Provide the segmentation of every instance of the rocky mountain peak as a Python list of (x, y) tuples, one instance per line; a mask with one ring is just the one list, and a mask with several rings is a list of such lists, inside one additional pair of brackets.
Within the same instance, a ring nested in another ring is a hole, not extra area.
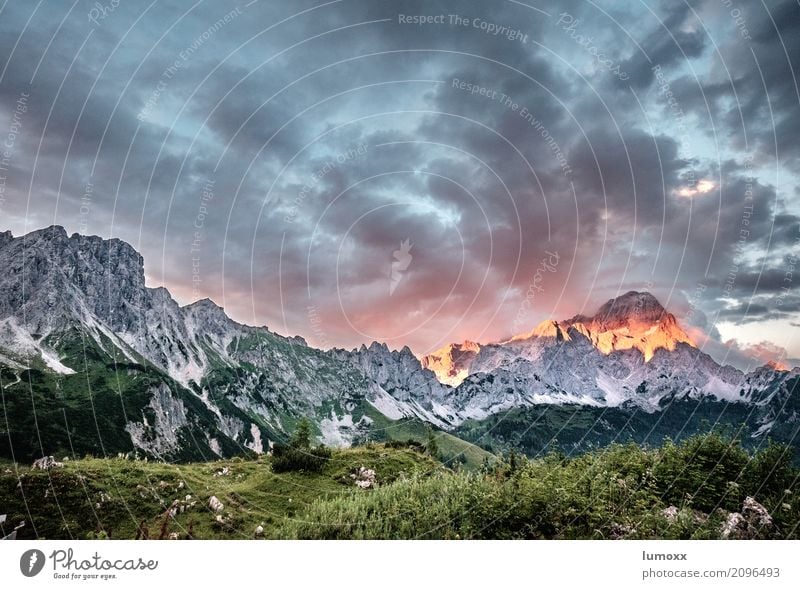
[(184, 306), (182, 309), (186, 314), (204, 318), (208, 320), (225, 322), (232, 321), (225, 312), (225, 309), (209, 298), (204, 298)]
[(611, 329), (630, 322), (639, 322), (652, 323), (660, 321), (668, 313), (656, 298), (648, 292), (629, 291), (621, 296), (611, 299), (599, 308), (593, 319), (597, 323), (601, 323)]
[(776, 360), (769, 360), (764, 366), (769, 369), (775, 371), (784, 372), (788, 372), (790, 369), (788, 365), (783, 362)]
[(694, 345), (691, 340), (678, 324), (676, 318), (663, 307), (656, 297), (648, 292), (629, 291), (621, 296), (611, 299), (601, 306), (593, 317), (577, 316), (566, 322), (590, 340), (595, 347), (605, 354), (620, 350), (635, 349), (640, 351), (644, 356), (645, 361), (649, 361), (657, 349), (674, 350), (679, 343)]
[(6, 244), (11, 242), (14, 238), (11, 231), (0, 232), (0, 248), (3, 248)]
[(539, 338), (550, 337), (554, 338), (558, 341), (569, 340), (570, 338), (559, 322), (551, 320), (545, 320), (535, 327), (531, 335), (534, 337), (541, 337)]
[(459, 344), (449, 344), (423, 358), (422, 365), (435, 372), (440, 382), (456, 386), (476, 370), (486, 370), (486, 361), (492, 366), (491, 356), (515, 355), (517, 349), (530, 349), (562, 343), (576, 346), (587, 341), (606, 356), (614, 351), (635, 349), (641, 352), (648, 363), (657, 349), (672, 351), (681, 343), (693, 345), (688, 335), (682, 330), (674, 316), (666, 311), (656, 297), (647, 292), (630, 291), (603, 304), (594, 316), (578, 315), (563, 321), (548, 319), (541, 322), (530, 332), (518, 335), (492, 346), (482, 346), (469, 341)]
[(373, 341), (368, 348), (369, 351), (375, 354), (389, 354), (390, 352), (389, 348), (388, 348), (387, 344), (378, 342), (377, 341)]
[(462, 343), (451, 343), (425, 356), (421, 360), (422, 366), (434, 372), (441, 383), (457, 386), (469, 373), (469, 367), (482, 348), (479, 344), (468, 340)]
[(41, 229), (32, 231), (26, 234), (24, 238), (29, 241), (52, 240), (63, 240), (68, 238), (68, 234), (63, 226), (53, 225)]

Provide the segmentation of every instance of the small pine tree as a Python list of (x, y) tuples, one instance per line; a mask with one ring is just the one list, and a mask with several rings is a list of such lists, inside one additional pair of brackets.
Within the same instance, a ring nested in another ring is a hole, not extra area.
[(437, 459), (439, 459), (439, 451), (438, 444), (432, 429), (428, 429), (428, 436), (426, 446), (428, 454)]
[(519, 467), (519, 463), (517, 454), (515, 450), (511, 449), (507, 454), (507, 458), (508, 470), (509, 474), (513, 474), (517, 471)]
[(311, 425), (308, 419), (304, 418), (299, 422), (290, 442), (290, 446), (294, 448), (310, 448), (311, 442)]
[(486, 475), (490, 474), (494, 470), (490, 460), (488, 456), (484, 456), (481, 465), (480, 470), (481, 474)]

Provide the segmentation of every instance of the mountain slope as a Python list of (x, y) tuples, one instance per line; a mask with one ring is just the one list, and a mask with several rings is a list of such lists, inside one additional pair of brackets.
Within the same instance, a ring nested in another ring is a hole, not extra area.
[[(53, 453), (102, 455), (133, 451), (169, 460), (200, 460), (249, 452), (262, 453), (291, 433), (299, 419), (309, 417), (319, 441), (336, 447), (377, 439), (399, 439), (385, 432), (401, 432), (417, 442), (432, 428), (474, 439), (472, 434), (512, 411), (533, 421), (528, 425), (516, 419), (521, 430), (532, 428), (538, 414), (555, 405), (570, 407), (588, 424), (601, 410), (624, 416), (633, 411), (642, 424), (656, 423), (676, 403), (714, 412), (718, 406), (747, 414), (748, 434), (756, 440), (773, 434), (792, 439), (796, 417), (796, 388), (787, 384), (800, 374), (766, 366), (746, 374), (730, 366), (721, 366), (693, 345), (677, 321), (651, 294), (630, 292), (604, 304), (594, 316), (544, 322), (529, 333), (496, 344), (456, 343), (420, 360), (407, 348), (397, 351), (375, 342), (354, 350), (317, 350), (298, 337), (288, 337), (231, 320), (221, 307), (206, 299), (181, 307), (165, 288), (147, 288), (142, 258), (128, 243), (67, 233), (62, 227), (52, 227), (17, 238), (0, 233), (0, 386), (5, 417), (0, 422), (0, 455), (27, 459)], [(473, 463), (485, 457), (479, 448), (438, 433), (448, 446), (450, 460), (466, 454)], [(537, 444), (519, 446), (531, 452)]]

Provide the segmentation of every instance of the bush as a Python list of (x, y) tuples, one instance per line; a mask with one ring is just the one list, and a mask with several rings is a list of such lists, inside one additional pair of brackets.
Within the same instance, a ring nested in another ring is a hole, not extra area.
[(748, 454), (737, 441), (714, 432), (709, 434), (690, 437), (678, 446), (668, 442), (660, 452), (659, 459), (653, 468), (653, 472), (665, 501), (676, 506), (688, 505), (707, 512), (717, 507), (733, 510), (740, 506), (745, 495), (742, 486), (742, 478), (749, 459)]
[(273, 455), (271, 465), (273, 472), (278, 473), (294, 471), (317, 472), (321, 472), (331, 457), (331, 450), (322, 445), (315, 448), (304, 448), (275, 444), (273, 447)]
[(381, 487), (370, 493), (351, 492), (313, 502), (296, 521), (287, 521), (275, 533), (275, 537), (317, 539), (408, 539), (425, 538), (448, 539), (527, 539), (546, 538), (571, 539), (652, 538), (675, 539), (719, 539), (728, 511), (740, 511), (745, 495), (753, 496), (770, 510), (782, 538), (796, 538), (800, 527), (800, 497), (798, 493), (798, 471), (792, 466), (790, 454), (784, 446), (769, 446), (751, 457), (737, 441), (712, 432), (652, 451), (633, 444), (615, 445), (573, 458), (552, 454), (533, 461), (517, 454), (493, 465), (486, 463), (479, 474), (460, 472), (410, 477)]
[(421, 443), (415, 440), (410, 439), (405, 441), (399, 440), (389, 440), (384, 443), (385, 447), (395, 449), (401, 449), (406, 448), (422, 453), (426, 452), (425, 446)]
[(743, 484), (746, 494), (753, 496), (782, 498), (784, 491), (792, 486), (797, 475), (793, 463), (793, 453), (791, 448), (771, 441), (767, 446), (758, 451), (749, 462), (743, 474)]

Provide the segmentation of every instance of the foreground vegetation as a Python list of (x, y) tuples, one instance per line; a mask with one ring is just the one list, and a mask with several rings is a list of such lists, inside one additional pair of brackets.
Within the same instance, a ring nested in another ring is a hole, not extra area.
[(715, 433), (648, 451), (633, 444), (613, 446), (570, 459), (556, 454), (530, 461), (511, 455), (501, 464), (477, 475), (464, 472), (410, 478), (367, 494), (352, 494), (314, 503), (303, 518), (288, 521), (276, 532), (276, 537), (313, 538), (720, 538), (731, 513), (738, 513), (749, 496), (765, 507), (771, 520), (733, 530), (728, 537), (797, 538), (800, 519), (800, 502), (797, 497), (798, 471), (792, 465), (790, 453), (782, 446), (772, 445), (751, 456), (739, 444)]
[[(424, 446), (394, 442), (333, 451), (318, 472), (288, 470), (273, 473), (272, 457), (181, 465), (115, 459), (88, 459), (66, 462), (63, 467), (40, 472), (4, 464), (0, 480), (0, 513), (9, 513), (6, 530), (28, 520), (20, 532), (23, 537), (72, 538), (98, 537), (125, 538), (454, 538), (798, 538), (800, 523), (799, 473), (786, 447), (772, 444), (750, 454), (736, 441), (714, 432), (648, 451), (634, 444), (612, 446), (572, 458), (554, 453), (532, 461), (512, 454), (475, 472), (458, 466), (453, 470), (434, 460)], [(374, 472), (374, 484), (356, 485), (361, 472)], [(213, 495), (224, 507), (217, 512), (208, 506)]]

